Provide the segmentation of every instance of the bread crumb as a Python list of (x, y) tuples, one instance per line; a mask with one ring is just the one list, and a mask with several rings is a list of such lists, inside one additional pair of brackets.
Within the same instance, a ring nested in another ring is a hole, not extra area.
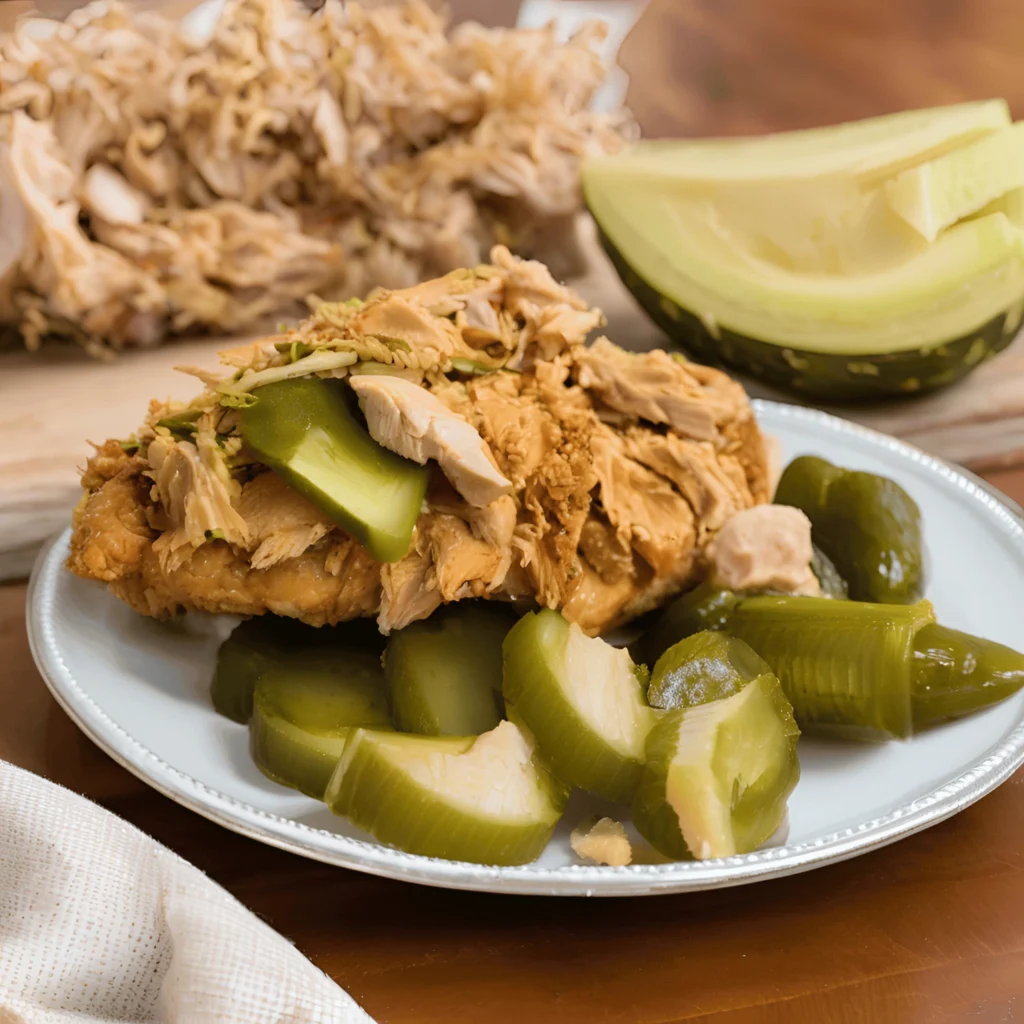
[(570, 844), (574, 852), (582, 859), (609, 866), (628, 866), (632, 860), (632, 850), (630, 842), (621, 823), (605, 816), (594, 823), (586, 822), (574, 829), (570, 837)]

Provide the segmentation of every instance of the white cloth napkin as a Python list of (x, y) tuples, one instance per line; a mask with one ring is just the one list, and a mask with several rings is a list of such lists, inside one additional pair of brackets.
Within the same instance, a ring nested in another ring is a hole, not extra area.
[(112, 813), (56, 785), (0, 760), (0, 1024), (83, 1024), (120, 1021), (190, 1024), (373, 1024), (356, 1003), (291, 945), (196, 868)]

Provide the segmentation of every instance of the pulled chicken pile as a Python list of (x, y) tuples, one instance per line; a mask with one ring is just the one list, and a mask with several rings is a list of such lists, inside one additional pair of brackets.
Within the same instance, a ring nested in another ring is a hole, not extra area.
[(299, 0), (227, 0), (211, 34), (187, 18), (180, 24), (117, 2), (95, 3), (71, 14), (65, 23), (34, 17), (0, 38), (0, 325), (34, 349), (44, 337), (63, 336), (99, 355), (127, 346), (152, 346), (170, 333), (199, 330), (238, 331), (315, 293), (324, 297), (362, 295), (377, 285), (396, 289), (481, 260), (495, 241), (545, 259), (564, 277), (577, 257), (572, 216), (580, 209), (579, 162), (588, 153), (614, 152), (633, 129), (626, 116), (593, 113), (589, 103), (605, 74), (596, 46), (604, 28), (596, 22), (562, 45), (550, 29), (489, 29), (467, 22), (446, 33), (444, 21), (420, 0), (370, 8), (329, 0), (314, 14)]
[[(590, 633), (598, 632), (648, 610), (708, 573), (708, 547), (731, 517), (769, 499), (764, 442), (744, 390), (725, 374), (660, 351), (630, 354), (601, 337), (588, 348), (584, 341), (603, 319), (536, 262), (520, 260), (498, 245), (487, 263), (403, 290), (377, 290), (366, 300), (323, 304), (298, 328), (221, 355), (225, 374), (192, 370), (207, 386), (187, 407), (152, 401), (147, 419), (133, 438), (103, 443), (83, 473), (84, 496), (75, 514), (69, 569), (100, 582), (145, 615), (161, 617), (192, 609), (248, 615), (270, 612), (319, 625), (374, 614), (383, 633), (428, 616), (441, 604), (471, 597), (530, 602), (559, 610)], [(245, 410), (270, 382), (314, 376), (343, 378), (361, 407), (369, 433), (378, 444), (431, 467), (426, 496), (407, 552), (399, 561), (380, 563), (335, 522), (247, 451), (239, 426)]]

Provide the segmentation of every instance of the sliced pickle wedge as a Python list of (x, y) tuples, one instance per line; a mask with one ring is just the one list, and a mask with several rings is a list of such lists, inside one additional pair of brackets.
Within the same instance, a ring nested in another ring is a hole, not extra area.
[(250, 749), (256, 765), (271, 779), (320, 800), (341, 755), (349, 732), (355, 727), (390, 729), (379, 658), (368, 651), (350, 650), (317, 657), (308, 653), (286, 665), (277, 665), (265, 671), (255, 686), (253, 715), (250, 724)]
[(800, 777), (796, 748), (799, 732), (790, 705), (776, 677), (770, 673), (758, 677), (729, 698), (667, 712), (652, 729), (646, 744), (647, 762), (632, 802), (632, 819), (637, 830), (660, 852), (675, 859), (724, 857), (752, 851), (765, 842), (783, 822), (788, 797)]
[(628, 652), (586, 634), (552, 610), (526, 614), (511, 630), (505, 640), (503, 690), (510, 719), (524, 723), (536, 738), (538, 748), (559, 779), (610, 800), (628, 802), (638, 782), (644, 761), (644, 742), (655, 715), (644, 699), (642, 682)]
[(721, 632), (702, 631), (672, 646), (658, 660), (652, 672), (647, 701), (656, 709), (673, 709), (692, 706), (730, 697), (759, 676), (772, 673), (769, 665), (744, 642)]
[(390, 635), (383, 660), (388, 697), (395, 725), (400, 731), (429, 735), (478, 736), (495, 728), (505, 714), (501, 690), (503, 640), (516, 619), (508, 608), (459, 602)]
[(271, 667), (285, 665), (311, 651), (337, 651), (341, 657), (344, 651), (352, 647), (378, 654), (383, 650), (384, 640), (372, 619), (357, 619), (329, 627), (313, 627), (296, 620), (268, 614), (243, 621), (221, 645), (218, 651), (215, 671), (211, 684), (211, 698), (216, 711), (241, 724), (247, 724), (252, 714), (254, 688), (261, 675)]
[(333, 813), (345, 816), (380, 840), (413, 854), (495, 865), (510, 865), (531, 862), (543, 851), (564, 808), (568, 792), (535, 757), (532, 739), (509, 721), (478, 737), (431, 737), (357, 729), (352, 731), (324, 796)]

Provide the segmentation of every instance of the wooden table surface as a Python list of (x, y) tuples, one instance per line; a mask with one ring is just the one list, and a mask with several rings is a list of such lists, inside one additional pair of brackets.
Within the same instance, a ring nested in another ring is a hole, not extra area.
[[(313, 863), (235, 836), (151, 791), (85, 740), (50, 697), (31, 661), (24, 626), (25, 584), (0, 587), (0, 756), (83, 793), (135, 824), (202, 868), (282, 933), (343, 986), (382, 1024), (486, 1022), (670, 1024), (677, 1021), (895, 1022), (1024, 1020), (1024, 773), (960, 815), (887, 849), (801, 876), (719, 892), (632, 900), (567, 900), (464, 894), (391, 882)], [(1024, 5), (1017, 0), (681, 0), (654, 0), (622, 52), (632, 79), (630, 102), (650, 134), (734, 133), (811, 125), (907, 107), (1007, 94), (1020, 116), (1024, 109)], [(1024, 470), (988, 477), (1018, 501), (1024, 501)]]

